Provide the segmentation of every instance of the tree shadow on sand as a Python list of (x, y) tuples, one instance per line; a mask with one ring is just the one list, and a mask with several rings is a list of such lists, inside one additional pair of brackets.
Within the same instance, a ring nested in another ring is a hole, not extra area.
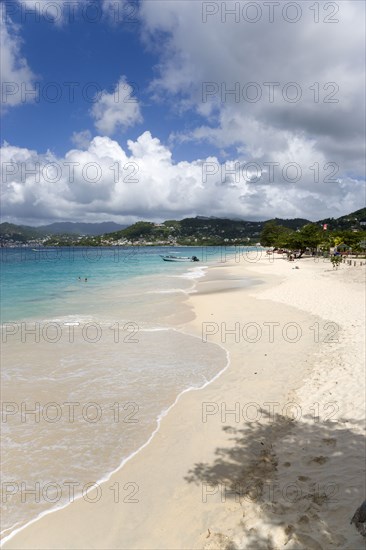
[(212, 464), (196, 463), (185, 478), (187, 482), (202, 486), (202, 501), (219, 506), (230, 506), (230, 514), (236, 505), (238, 525), (234, 535), (226, 536), (224, 524), (219, 532), (211, 533), (207, 542), (203, 543), (205, 549), (237, 550), (287, 549), (326, 550), (334, 548), (353, 550), (364, 548), (364, 539), (350, 522), (355, 510), (365, 498), (365, 439), (359, 422), (342, 419), (335, 421), (322, 421), (309, 416), (294, 420), (286, 416), (270, 414), (262, 409), (260, 422), (248, 422), (241, 425), (223, 427), (228, 444), (215, 450), (216, 457)]

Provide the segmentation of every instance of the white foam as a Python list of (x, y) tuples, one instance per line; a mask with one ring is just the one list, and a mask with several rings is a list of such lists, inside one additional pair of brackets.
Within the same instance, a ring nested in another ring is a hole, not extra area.
[(201, 278), (205, 276), (206, 272), (205, 270), (208, 269), (208, 266), (198, 266), (200, 267), (193, 268), (191, 269), (187, 272), (181, 275), (178, 275), (177, 277), (191, 280), (193, 279), (197, 279)]
[[(219, 344), (215, 344), (225, 351), (226, 359), (226, 366), (218, 372), (212, 379), (204, 382), (202, 386), (196, 387), (191, 386), (179, 393), (172, 405), (163, 410), (158, 416), (156, 422), (156, 427), (147, 441), (143, 444), (135, 451), (123, 459), (119, 466), (96, 482), (98, 485), (105, 483), (117, 472), (121, 470), (128, 462), (150, 444), (159, 430), (163, 419), (175, 406), (184, 394), (193, 391), (198, 391), (203, 389), (216, 380), (230, 367), (230, 356), (228, 351), (224, 347)], [(4, 537), (0, 544), (1, 547), (18, 533), (39, 520), (45, 516), (63, 509), (72, 504), (72, 502), (68, 502), (45, 511), (44, 511), (34, 518), (8, 535)], [(147, 329), (147, 331), (158, 330), (173, 330), (180, 333), (183, 332), (172, 327), (167, 329)], [(75, 496), (74, 502), (75, 501), (83, 497), (83, 494)], [(200, 340), (200, 337), (195, 335), (189, 335)], [(93, 488), (91, 486), (90, 492)], [(87, 489), (86, 494), (89, 492)], [(7, 528), (4, 532), (8, 530)]]
[(187, 294), (187, 291), (181, 289), (173, 288), (175, 289), (163, 290), (158, 290), (148, 291), (147, 294), (167, 294), (182, 293)]

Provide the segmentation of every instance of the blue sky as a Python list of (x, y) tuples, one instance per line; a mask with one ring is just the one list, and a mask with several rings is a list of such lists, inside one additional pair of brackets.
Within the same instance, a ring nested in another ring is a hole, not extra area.
[[(272, 217), (306, 217), (314, 220), (329, 216), (338, 216), (364, 206), (364, 117), (364, 62), (362, 56), (364, 4), (351, 0), (339, 4), (320, 1), (318, 19), (305, 1), (298, 12), (276, 10), (271, 22), (263, 2), (256, 1), (258, 21), (249, 21), (255, 11), (244, 11), (248, 2), (215, 2), (176, 0), (152, 1), (96, 0), (10, 0), (2, 3), (2, 158), (7, 170), (3, 182), (3, 219), (33, 224), (46, 220), (121, 221), (200, 215), (231, 216), (246, 219), (264, 219)], [(135, 163), (140, 175), (134, 188), (110, 179), (109, 165)], [(24, 165), (45, 165), (58, 162), (62, 173), (57, 184), (46, 177), (21, 176)], [(103, 168), (100, 183), (85, 181), (84, 165), (93, 161)], [(71, 156), (79, 166), (72, 182), (64, 168)], [(40, 93), (36, 101), (23, 93), (8, 93), (11, 89), (37, 89)], [(286, 178), (289, 162), (300, 170), (299, 179)], [(328, 181), (329, 164), (337, 165), (336, 177)], [(276, 167), (275, 181), (269, 179), (268, 163)], [(253, 166), (261, 169), (261, 177), (253, 182)], [(261, 93), (253, 103), (248, 90)], [(268, 83), (276, 83), (270, 101)], [(235, 7), (239, 7), (236, 16), (225, 14)], [(314, 178), (314, 165), (318, 165), (320, 178)], [(203, 99), (203, 91), (210, 90), (209, 101)], [(75, 8), (74, 17), (70, 17), (70, 3)], [(292, 102), (293, 93), (300, 93), (298, 100)], [(55, 91), (61, 95), (52, 102)]]
[[(193, 113), (188, 117), (182, 117), (174, 109), (174, 105), (167, 109), (165, 102), (153, 101), (149, 92), (149, 83), (156, 77), (159, 55), (142, 44), (140, 39), (141, 27), (138, 17), (138, 3), (132, 3), (134, 10), (131, 23), (119, 24), (102, 17), (96, 23), (92, 23), (81, 14), (75, 15), (74, 21), (70, 18), (60, 26), (42, 16), (23, 11), (13, 2), (7, 2), (12, 5), (13, 21), (22, 26), (22, 54), (26, 53), (28, 63), (34, 73), (41, 92), (36, 103), (25, 103), (19, 108), (7, 112), (3, 121), (2, 139), (10, 143), (44, 152), (49, 148), (58, 155), (63, 155), (72, 145), (71, 137), (75, 131), (90, 130), (91, 134), (96, 134), (89, 112), (94, 102), (93, 94), (103, 90), (113, 91), (121, 74), (125, 75), (127, 82), (133, 86), (133, 95), (142, 105), (144, 121), (131, 128), (125, 129), (120, 126), (113, 136), (122, 145), (129, 139), (135, 139), (147, 129), (164, 142), (168, 141), (171, 133), (189, 130), (199, 124), (201, 118)], [(179, 160), (191, 160), (200, 155), (204, 157), (213, 153), (213, 147), (201, 144), (198, 153), (197, 145), (177, 143), (174, 148), (174, 159)], [(52, 118), (52, 132), (49, 125)], [(127, 9), (120, 14), (127, 14)]]

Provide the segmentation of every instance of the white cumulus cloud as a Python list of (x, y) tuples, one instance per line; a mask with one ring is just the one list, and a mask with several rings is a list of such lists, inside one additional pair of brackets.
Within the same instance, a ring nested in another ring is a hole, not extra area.
[(77, 132), (73, 132), (71, 139), (72, 143), (77, 147), (81, 148), (82, 149), (87, 149), (90, 143), (92, 135), (91, 134), (90, 130), (82, 130), (84, 131)]
[(314, 156), (322, 154), (327, 162), (337, 162), (342, 174), (364, 174), (365, 165), (363, 153), (365, 109), (364, 83), (365, 79), (364, 47), (365, 33), (365, 3), (348, 0), (341, 2), (247, 2), (188, 2), (180, 0), (172, 2), (142, 0), (140, 13), (144, 26), (143, 38), (160, 52), (157, 77), (151, 85), (152, 93), (162, 98), (178, 113), (180, 109), (200, 115), (204, 121), (199, 127), (180, 136), (175, 135), (176, 139), (208, 142), (219, 148), (236, 147), (239, 152), (267, 157), (269, 161), (297, 138), (312, 144)]
[(101, 133), (110, 136), (116, 133), (119, 129), (124, 130), (138, 123), (142, 122), (142, 117), (138, 100), (135, 94), (136, 90), (127, 82), (126, 77), (122, 76), (111, 94), (104, 90), (98, 99), (94, 104), (91, 110), (91, 114), (94, 119), (96, 129)]
[[(362, 206), (364, 186), (351, 178), (341, 179), (319, 185), (314, 181), (314, 171), (307, 168), (315, 156), (321, 168), (324, 160), (320, 153), (315, 153), (312, 145), (301, 141), (291, 141), (288, 146), (292, 153), (302, 149), (302, 165), (291, 165), (291, 156), (285, 155), (279, 159), (280, 166), (261, 163), (256, 166), (251, 158), (242, 155), (221, 165), (215, 156), (191, 161), (174, 162), (171, 150), (146, 131), (136, 141), (128, 140), (126, 151), (115, 141), (105, 136), (92, 139), (85, 150), (72, 149), (62, 158), (50, 152), (43, 154), (24, 148), (15, 147), (5, 143), (1, 150), (3, 166), (3, 188), (2, 205), (4, 219), (33, 224), (56, 219), (94, 221), (112, 220), (128, 223), (140, 219), (158, 220), (200, 215), (249, 219), (269, 219), (275, 214), (279, 217), (303, 217), (313, 220), (345, 214)], [(270, 170), (274, 170), (275, 178), (271, 179)]]
[(12, 22), (10, 18), (6, 13), (6, 6), (5, 4), (0, 7), (1, 14), (0, 15), (0, 67), (1, 103), (3, 111), (36, 98), (36, 93), (28, 93), (35, 89), (34, 82), (35, 77), (26, 60), (21, 51), (22, 45), (22, 41), (19, 27)]

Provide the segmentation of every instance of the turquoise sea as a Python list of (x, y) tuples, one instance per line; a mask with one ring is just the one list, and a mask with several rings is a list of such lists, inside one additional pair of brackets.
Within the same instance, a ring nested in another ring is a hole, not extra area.
[[(85, 293), (89, 295), (114, 285), (126, 288), (133, 279), (146, 276), (155, 277), (161, 277), (164, 281), (172, 275), (187, 272), (188, 268), (212, 265), (217, 262), (221, 263), (244, 254), (247, 249), (230, 247), (142, 247), (85, 248), (72, 247), (68, 248), (4, 248), (0, 249), (1, 289), (1, 321), (5, 322), (36, 317), (53, 316), (62, 313), (70, 314), (77, 311), (79, 300), (87, 308), (84, 298)], [(199, 258), (200, 263), (169, 263), (162, 261), (160, 255), (173, 254), (189, 257), (195, 255)], [(80, 284), (85, 282), (87, 277), (87, 290)]]
[[(1, 249), (2, 415), (2, 514), (3, 534), (6, 538), (35, 518), (70, 503), (69, 483), (73, 482), (75, 498), (83, 498), (84, 488), (104, 480), (149, 441), (159, 426), (160, 420), (183, 392), (201, 388), (221, 373), (229, 362), (224, 349), (189, 333), (184, 326), (195, 315), (187, 302), (199, 278), (203, 277), (208, 266), (221, 264), (231, 259), (243, 259), (247, 249), (200, 247), (120, 247), (116, 248)], [(196, 255), (200, 262), (178, 263), (163, 262), (160, 254)]]

